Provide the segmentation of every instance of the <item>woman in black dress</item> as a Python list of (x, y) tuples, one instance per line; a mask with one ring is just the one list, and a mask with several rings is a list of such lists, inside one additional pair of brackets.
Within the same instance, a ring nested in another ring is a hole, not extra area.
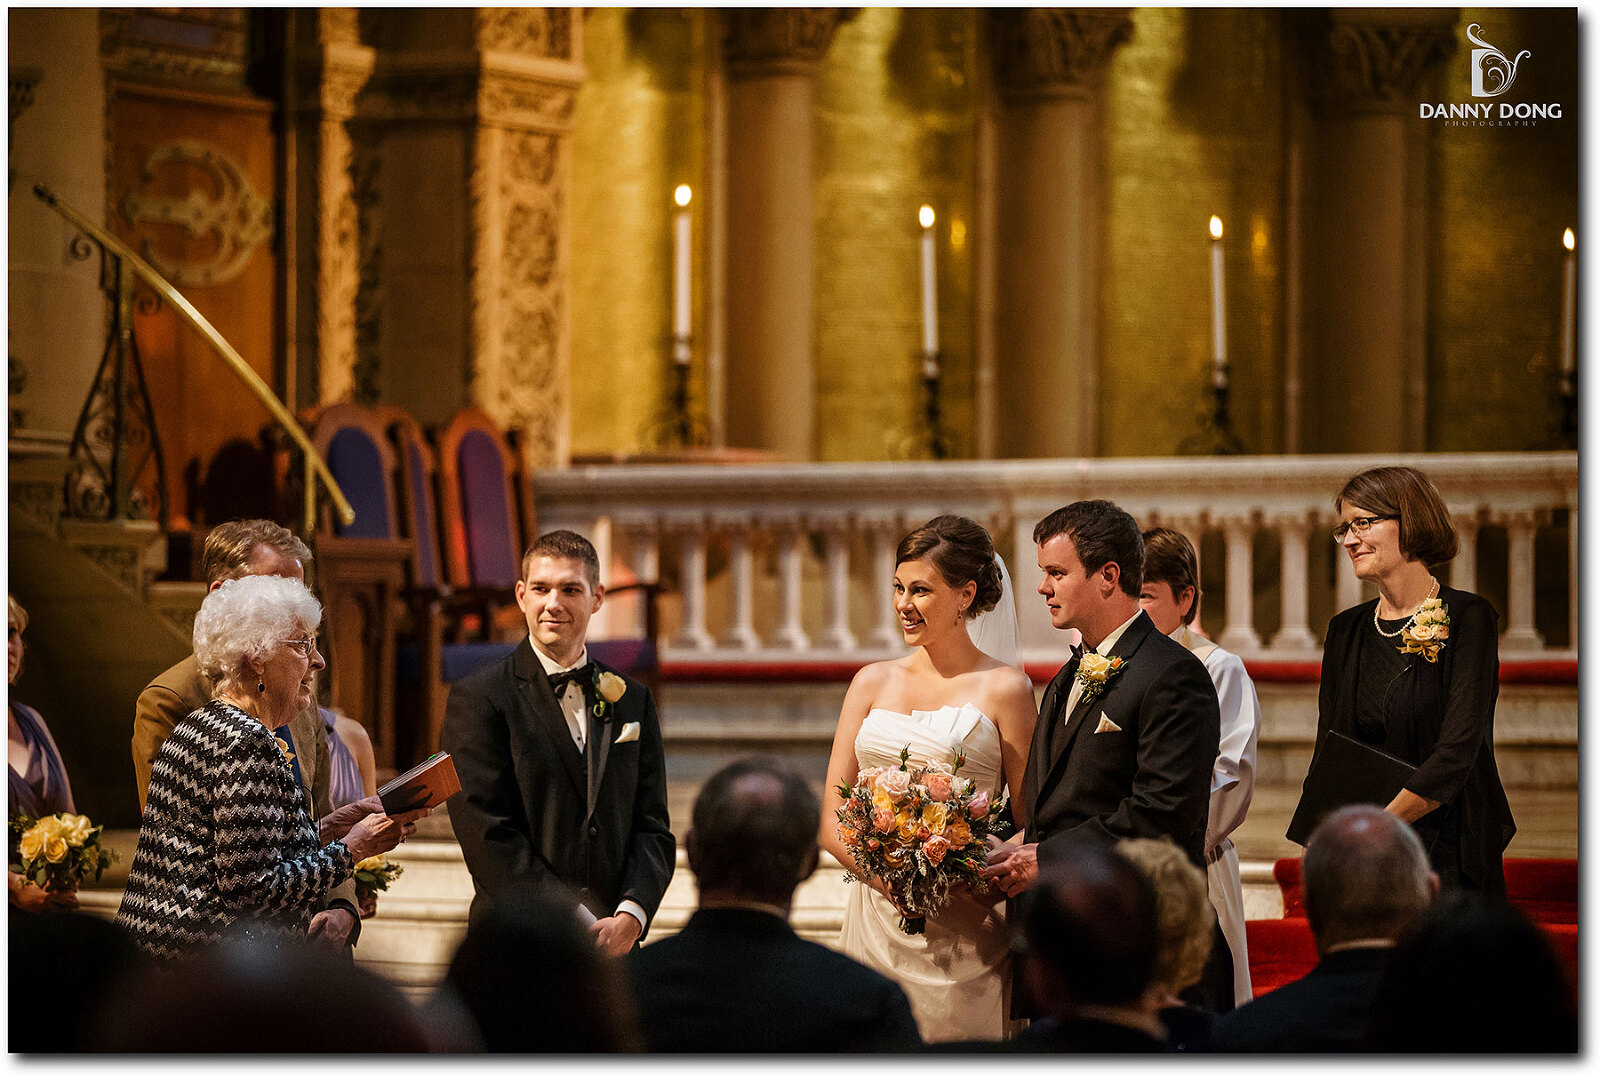
[(1459, 546), (1450, 516), (1437, 490), (1421, 472), (1409, 467), (1379, 467), (1353, 475), (1334, 500), (1342, 520), (1333, 535), (1352, 562), (1356, 578), (1376, 583), (1380, 596), (1334, 616), (1327, 633), (1320, 679), (1318, 749), (1330, 728), (1418, 767), (1386, 809), (1414, 826), (1443, 885), (1504, 897), (1505, 887), (1501, 856), (1516, 829), (1497, 770), (1493, 747), (1493, 718), (1498, 685), (1498, 616), (1489, 602), (1476, 594), (1441, 586), (1429, 568), (1453, 559)]

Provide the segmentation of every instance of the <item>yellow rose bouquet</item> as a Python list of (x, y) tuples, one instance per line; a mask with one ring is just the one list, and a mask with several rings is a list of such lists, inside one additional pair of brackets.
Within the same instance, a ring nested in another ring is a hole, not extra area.
[(853, 856), (861, 878), (881, 878), (902, 911), (901, 929), (910, 935), (924, 932), (926, 915), (937, 913), (949, 903), (957, 885), (964, 883), (981, 893), (989, 888), (982, 875), (987, 859), (985, 840), (997, 812), (986, 791), (976, 789), (973, 782), (957, 776), (965, 758), (957, 752), (952, 763), (935, 762), (916, 768), (909, 766), (909, 746), (900, 754), (900, 766), (862, 769), (853, 786), (837, 786), (845, 804), (836, 811), (840, 837)]
[(62, 812), (36, 820), (20, 813), (11, 817), (11, 848), (10, 871), (49, 892), (69, 892), (90, 876), (97, 881), (116, 856), (101, 845), (102, 827), (94, 825), (86, 816)]
[(356, 862), (354, 875), (358, 898), (364, 899), (378, 892), (387, 891), (390, 884), (405, 871), (400, 865), (388, 862), (383, 854), (381, 854)]

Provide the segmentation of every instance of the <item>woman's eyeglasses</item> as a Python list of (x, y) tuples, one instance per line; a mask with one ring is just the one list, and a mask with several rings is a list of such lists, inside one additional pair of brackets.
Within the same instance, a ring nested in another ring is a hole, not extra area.
[(282, 644), (297, 650), (302, 657), (309, 658), (316, 649), (317, 641), (313, 636), (308, 638), (290, 639), (284, 640)]
[(1342, 542), (1348, 533), (1353, 532), (1357, 538), (1364, 538), (1373, 525), (1381, 520), (1398, 519), (1394, 516), (1386, 515), (1382, 516), (1357, 517), (1334, 528), (1332, 532), (1334, 542)]

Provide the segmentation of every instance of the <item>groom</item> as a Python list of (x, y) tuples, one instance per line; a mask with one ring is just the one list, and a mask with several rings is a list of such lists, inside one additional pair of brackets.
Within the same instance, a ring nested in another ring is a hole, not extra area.
[(1211, 773), (1219, 747), (1220, 709), (1210, 675), (1190, 651), (1157, 631), (1139, 604), (1144, 549), (1137, 521), (1111, 501), (1095, 500), (1068, 504), (1039, 522), (1033, 533), (1043, 578), (1038, 592), (1046, 598), (1054, 628), (1080, 630), (1084, 646), (1057, 674), (1045, 692), (1024, 775), (1028, 843), (992, 853), (985, 875), (1013, 897), (1033, 884), (1040, 866), (1061, 859), (1069, 842), (1086, 839), (1110, 844), (1124, 838), (1169, 836), (1202, 869)]
[(586, 538), (569, 531), (554, 531), (539, 537), (524, 555), (516, 595), (530, 634), (507, 658), (457, 681), (450, 691), (441, 739), (456, 766), (463, 793), (448, 800), (450, 818), (476, 889), (472, 912), (475, 919), (488, 903), (524, 884), (557, 880), (572, 889), (594, 920), (590, 929), (600, 950), (619, 957), (643, 937), (673, 874), (676, 844), (669, 827), (662, 739), (653, 700), (646, 686), (588, 661), (585, 633), (603, 598), (597, 554)]

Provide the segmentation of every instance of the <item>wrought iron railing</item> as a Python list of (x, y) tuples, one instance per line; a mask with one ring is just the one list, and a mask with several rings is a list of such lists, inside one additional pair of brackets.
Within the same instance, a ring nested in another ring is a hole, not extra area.
[[(133, 328), (133, 309), (155, 310), (164, 302), (199, 334), (209, 347), (246, 386), (299, 449), (305, 464), (305, 534), (314, 531), (317, 481), (325, 487), (340, 518), (349, 525), (356, 515), (324, 460), (291, 413), (254, 369), (170, 282), (123, 243), (99, 227), (41, 183), (34, 186), (34, 194), (79, 230), (68, 249), (75, 258), (86, 261), (98, 249), (101, 261), (100, 286), (111, 303), (111, 316), (104, 352), (91, 389), (77, 421), (69, 452), (73, 467), (67, 479), (68, 512), (76, 518), (104, 519), (155, 518), (165, 526), (168, 502), (161, 445)], [(140, 476), (153, 465), (155, 504), (138, 483)], [(136, 280), (150, 290), (135, 290)]]

